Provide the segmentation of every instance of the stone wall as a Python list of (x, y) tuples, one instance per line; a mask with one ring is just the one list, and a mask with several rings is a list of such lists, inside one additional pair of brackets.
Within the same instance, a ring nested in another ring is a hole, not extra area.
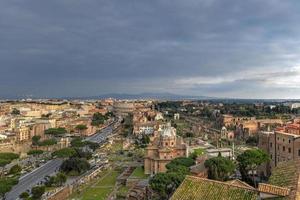
[(72, 193), (72, 189), (71, 186), (67, 186), (63, 188), (47, 199), (50, 200), (64, 200), (68, 198), (71, 194)]

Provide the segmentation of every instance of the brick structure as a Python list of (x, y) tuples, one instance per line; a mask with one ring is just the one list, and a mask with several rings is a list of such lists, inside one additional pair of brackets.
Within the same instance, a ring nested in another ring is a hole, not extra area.
[(167, 164), (172, 160), (177, 157), (186, 157), (187, 155), (187, 147), (182, 138), (177, 136), (176, 133), (176, 129), (170, 126), (172, 125), (168, 124), (160, 130), (159, 131), (159, 135), (155, 137), (151, 143), (150, 143), (146, 149), (146, 154), (145, 158), (144, 163), (145, 174), (155, 174), (161, 172), (165, 172), (166, 170), (166, 164)]
[(276, 166), (281, 162), (285, 162), (291, 160), (296, 160), (300, 159), (300, 123), (298, 122), (296, 123), (288, 124), (285, 126), (277, 128), (274, 132), (260, 132), (259, 135), (259, 148), (263, 149), (268, 152), (271, 158), (270, 167), (272, 168)]

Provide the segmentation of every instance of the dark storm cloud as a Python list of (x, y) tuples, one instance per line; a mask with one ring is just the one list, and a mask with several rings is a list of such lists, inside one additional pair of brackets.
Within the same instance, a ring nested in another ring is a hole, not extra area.
[[(9, 0), (0, 2), (0, 93), (11, 95), (16, 93), (46, 96), (79, 96), (115, 92), (144, 92), (167, 91), (179, 93), (207, 95), (248, 97), (244, 91), (252, 90), (254, 86), (261, 89), (261, 94), (257, 93), (256, 98), (269, 91), (271, 97), (280, 88), (286, 88), (286, 97), (295, 97), (295, 91), (300, 92), (299, 88), (293, 86), (298, 84), (300, 53), (299, 38), (299, 1), (261, 0), (224, 0), (152, 0), (108, 0), (53, 0), (49, 1), (27, 0)], [(286, 77), (293, 81), (288, 83)], [(293, 88), (292, 96), (289, 88)]]

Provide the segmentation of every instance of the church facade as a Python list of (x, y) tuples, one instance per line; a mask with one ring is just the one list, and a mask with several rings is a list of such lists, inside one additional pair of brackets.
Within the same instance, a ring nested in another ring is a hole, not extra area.
[(186, 157), (188, 153), (187, 152), (187, 145), (184, 143), (182, 138), (176, 135), (176, 129), (169, 124), (167, 124), (158, 131), (159, 134), (155, 136), (151, 142), (146, 149), (146, 153), (144, 161), (144, 166), (145, 174), (155, 174), (161, 172), (166, 172), (166, 166), (169, 162), (175, 158), (180, 157)]

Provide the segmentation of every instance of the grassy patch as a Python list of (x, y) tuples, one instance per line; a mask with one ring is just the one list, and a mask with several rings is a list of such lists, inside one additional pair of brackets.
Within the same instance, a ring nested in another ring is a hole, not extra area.
[(102, 187), (112, 186), (112, 188), (115, 184), (117, 178), (119, 174), (119, 172), (115, 171), (113, 171), (111, 172), (104, 177), (98, 182), (96, 186), (99, 187), (99, 186)]
[(125, 186), (121, 186), (118, 190), (117, 195), (117, 199), (120, 198), (126, 198), (127, 193), (128, 193), (130, 188)]
[(144, 174), (144, 169), (140, 166), (141, 167), (137, 167), (133, 172), (130, 177), (133, 178), (144, 179), (149, 178), (147, 177), (149, 176)]
[(106, 172), (103, 178), (100, 179), (97, 183), (92, 186), (88, 187), (83, 193), (80, 198), (76, 198), (76, 199), (89, 200), (104, 200), (110, 195), (113, 190), (115, 186), (116, 180), (120, 173), (121, 172), (119, 172), (115, 170), (110, 170), (112, 171), (106, 171)]
[(82, 200), (103, 200), (107, 199), (107, 198), (110, 194), (112, 192), (113, 188), (109, 187), (111, 188), (89, 188), (87, 192), (83, 194)]
[(110, 150), (111, 148), (111, 152), (115, 153), (123, 149), (123, 145), (121, 141), (117, 141), (119, 142), (115, 142), (111, 145)]

